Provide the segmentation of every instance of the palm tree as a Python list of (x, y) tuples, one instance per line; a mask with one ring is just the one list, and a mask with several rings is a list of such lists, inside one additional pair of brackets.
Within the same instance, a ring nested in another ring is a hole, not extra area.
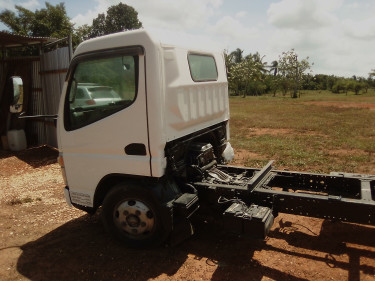
[(223, 52), (226, 66), (227, 70), (227, 74), (230, 73), (231, 67), (232, 67), (234, 63), (233, 62), (233, 53), (232, 55), (233, 51), (230, 55), (227, 50), (223, 50), (225, 51)]
[(269, 71), (272, 72), (273, 70), (273, 75), (276, 76), (278, 72), (278, 61), (274, 61), (271, 63), (271, 67)]
[(231, 52), (230, 56), (231, 55), (233, 59), (234, 64), (235, 63), (239, 63), (243, 61), (243, 50), (242, 50), (238, 48), (235, 51)]
[(261, 57), (259, 53), (257, 51), (255, 54), (251, 54), (251, 53), (245, 57), (245, 60), (251, 60), (257, 65), (259, 70), (263, 73), (265, 73), (267, 72), (266, 67), (267, 67), (267, 63), (265, 62), (263, 62), (263, 57), (264, 59), (265, 55)]

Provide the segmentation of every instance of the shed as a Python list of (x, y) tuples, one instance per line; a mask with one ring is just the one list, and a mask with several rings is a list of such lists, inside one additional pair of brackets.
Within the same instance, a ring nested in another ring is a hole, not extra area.
[[(63, 84), (72, 54), (71, 37), (60, 39), (44, 37), (34, 37), (17, 35), (2, 31), (0, 34), (1, 58), (0, 71), (0, 127), (1, 145), (3, 149), (7, 148), (7, 132), (14, 130), (21, 130), (25, 132), (27, 142), (27, 146), (34, 146), (46, 144), (57, 148), (56, 130), (54, 123), (54, 118), (57, 114), (59, 101)], [(23, 92), (23, 107), (21, 113), (10, 113), (10, 106), (13, 100), (13, 77), (17, 77), (22, 84)]]

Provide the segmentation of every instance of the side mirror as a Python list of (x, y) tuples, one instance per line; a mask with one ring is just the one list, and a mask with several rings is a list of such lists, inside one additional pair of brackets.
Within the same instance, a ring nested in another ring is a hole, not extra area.
[(23, 83), (22, 78), (17, 76), (14, 76), (10, 78), (12, 87), (11, 89), (12, 97), (10, 108), (10, 112), (13, 113), (18, 113), (22, 112), (23, 108), (23, 99), (24, 95), (23, 88)]

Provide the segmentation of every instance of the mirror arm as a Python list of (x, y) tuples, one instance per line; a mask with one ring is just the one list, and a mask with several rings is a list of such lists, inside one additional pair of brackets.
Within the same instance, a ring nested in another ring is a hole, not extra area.
[(20, 119), (57, 119), (58, 117), (57, 113), (56, 115), (35, 115), (29, 116), (25, 115), (25, 112), (21, 112), (18, 117)]
[[(57, 121), (58, 115), (39, 115), (27, 116), (26, 117), (25, 112), (21, 112), (18, 116), (18, 119), (24, 119), (29, 120), (42, 122), (46, 124), (50, 124), (55, 127), (57, 126)], [(52, 121), (48, 121), (49, 118)]]

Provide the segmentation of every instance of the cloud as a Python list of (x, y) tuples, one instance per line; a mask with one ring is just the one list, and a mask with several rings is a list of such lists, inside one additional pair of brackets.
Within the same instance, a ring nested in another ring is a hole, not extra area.
[(27, 9), (32, 10), (33, 10), (39, 6), (40, 6), (40, 4), (38, 0), (28, 0), (30, 1), (23, 2), (19, 4), (17, 4)]
[(329, 1), (323, 0), (283, 0), (279, 2), (271, 4), (267, 12), (269, 23), (279, 28), (302, 29), (317, 29), (317, 28), (329, 26), (338, 21), (333, 11), (342, 5), (342, 0), (333, 0)]
[(40, 6), (40, 4), (38, 0), (31, 0), (19, 3), (15, 3), (17, 2), (13, 0), (0, 0), (0, 4), (1, 10), (5, 10), (6, 9), (10, 10), (15, 11), (15, 5), (21, 6), (27, 9), (32, 10), (33, 10), (39, 6)]
[(210, 50), (218, 52), (222, 52), (225, 48), (224, 43), (214, 39), (218, 39), (204, 34), (192, 33), (186, 31), (182, 32), (177, 30), (168, 30), (163, 28), (151, 27), (146, 30), (156, 39), (165, 44), (169, 44), (174, 45), (181, 46), (185, 48), (191, 48), (195, 50)]
[(145, 27), (154, 26), (163, 27), (169, 29), (180, 29), (189, 30), (202, 27), (206, 25), (211, 17), (216, 13), (218, 9), (222, 4), (222, 0), (181, 0), (177, 1), (173, 0), (161, 0), (157, 1), (151, 0), (145, 0), (141, 1), (137, 0), (126, 1), (137, 10), (139, 14), (139, 17)]
[(6, 9), (10, 10), (14, 10), (14, 5), (13, 1), (5, 0), (0, 0), (0, 7), (5, 10)]
[(355, 39), (368, 40), (374, 40), (375, 38), (375, 18), (371, 17), (363, 20), (357, 20), (355, 21), (351, 19), (344, 20), (343, 23), (343, 28), (345, 32), (346, 35), (350, 37)]
[(346, 6), (350, 9), (356, 9), (360, 7), (361, 6), (357, 3), (359, 2), (354, 2), (352, 3), (348, 3)]
[(95, 0), (96, 4), (96, 6), (92, 9), (87, 10), (86, 13), (76, 15), (73, 19), (72, 17), (71, 22), (75, 24), (75, 28), (76, 27), (86, 24), (91, 25), (94, 18), (95, 18), (101, 13), (105, 13), (110, 6), (113, 5), (117, 4), (121, 1), (118, 1), (118, 3), (116, 3), (112, 1), (99, 0)]
[[(309, 62), (314, 62), (312, 69), (315, 74), (323, 73), (324, 74), (332, 74), (349, 77), (353, 75), (368, 77), (367, 73), (375, 66), (375, 57), (367, 55), (372, 53), (374, 44), (367, 40), (359, 40), (355, 38), (351, 38), (346, 35), (346, 31), (342, 27), (342, 23), (331, 27), (309, 32), (302, 32), (298, 30), (288, 29), (279, 29), (278, 31), (272, 30), (268, 37), (267, 47), (260, 51), (268, 54), (275, 54), (275, 60), (280, 52), (294, 48), (301, 59), (310, 56)], [(270, 61), (268, 55), (266, 60)]]
[[(133, 7), (138, 13), (139, 18), (145, 28), (152, 27), (161, 27), (174, 30), (179, 29), (192, 29), (201, 27), (206, 25), (209, 20), (217, 11), (222, 4), (222, 0), (181, 0), (177, 1), (173, 0), (141, 0), (128, 0), (122, 2)], [(93, 19), (100, 13), (106, 12), (109, 6), (120, 4), (121, 0), (95, 0), (96, 6), (85, 13), (76, 16), (71, 20), (78, 26), (85, 24), (91, 24)]]
[[(144, 27), (146, 29), (158, 39), (164, 43), (168, 43), (198, 49), (209, 49), (219, 51), (223, 50), (224, 46), (210, 36), (205, 33), (209, 25), (210, 20), (217, 14), (219, 9), (223, 2), (222, 0), (181, 0), (177, 1), (173, 0), (145, 0), (141, 1), (137, 0), (127, 0), (122, 2), (133, 7), (138, 12), (138, 16)], [(92, 25), (92, 20), (100, 13), (105, 12), (110, 6), (119, 4), (120, 0), (95, 0), (96, 4), (93, 8), (85, 12), (74, 17), (72, 21), (77, 27), (84, 24)]]
[(209, 2), (213, 7), (218, 8), (221, 6), (222, 6), (223, 2), (223, 0), (210, 0), (206, 1)]
[(226, 38), (226, 40), (236, 40), (238, 45), (245, 37), (248, 41), (256, 37), (258, 33), (256, 28), (244, 26), (238, 19), (230, 16), (225, 16), (220, 19), (214, 25), (207, 28), (209, 33), (213, 33), (217, 36), (220, 36)]
[[(327, 1), (323, 0), (284, 0), (271, 4), (267, 11), (269, 27), (268, 42), (265, 50), (269, 53), (276, 54), (294, 48), (301, 58), (308, 56), (310, 57), (310, 62), (314, 62), (313, 73), (320, 73), (350, 76), (354, 75), (367, 77), (367, 73), (375, 63), (375, 58), (369, 57), (368, 54), (373, 52), (372, 48), (375, 37), (375, 20), (370, 14), (366, 5), (359, 5), (354, 1), (344, 3), (340, 0)], [(369, 15), (365, 16), (367, 12)]]
[[(313, 73), (321, 73), (350, 76), (354, 75), (365, 76), (375, 66), (375, 58), (371, 58), (372, 49), (375, 31), (375, 25), (373, 17), (374, 7), (373, 0), (352, 1), (348, 0), (275, 0), (267, 7), (260, 9), (255, 3), (252, 10), (240, 3), (231, 10), (226, 11), (222, 0), (122, 0), (122, 2), (135, 8), (144, 27), (149, 30), (164, 42), (173, 44), (202, 49), (233, 50), (238, 47), (244, 50), (246, 54), (258, 51), (262, 55), (267, 55), (265, 61), (270, 62), (277, 59), (282, 52), (294, 48), (301, 58), (310, 57), (310, 62), (314, 62)], [(91, 0), (94, 4), (72, 20), (78, 26), (84, 24), (91, 24), (93, 19), (100, 13), (106, 12), (109, 6), (118, 4), (121, 0)]]
[(237, 13), (236, 12), (235, 18), (236, 18), (238, 19), (243, 18), (248, 14), (247, 11), (241, 11)]

